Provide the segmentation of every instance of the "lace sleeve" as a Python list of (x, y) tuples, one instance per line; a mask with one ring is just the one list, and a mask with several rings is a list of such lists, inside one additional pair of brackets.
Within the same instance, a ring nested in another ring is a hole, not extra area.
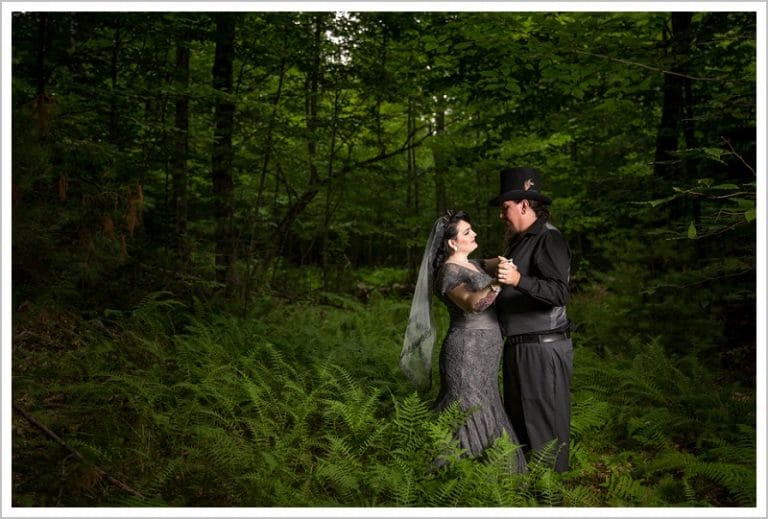
[(457, 267), (451, 264), (444, 264), (438, 271), (435, 282), (435, 288), (436, 292), (444, 296), (451, 291), (466, 281), (460, 268)]

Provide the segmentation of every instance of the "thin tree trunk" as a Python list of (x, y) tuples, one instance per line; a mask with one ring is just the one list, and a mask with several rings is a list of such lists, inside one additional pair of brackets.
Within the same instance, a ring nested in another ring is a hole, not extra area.
[[(259, 243), (257, 239), (257, 229), (262, 221), (261, 209), (264, 204), (264, 194), (269, 167), (273, 152), (274, 132), (279, 107), (282, 96), (285, 79), (287, 61), (285, 56), (288, 43), (287, 30), (285, 32), (278, 76), (278, 83), (272, 105), (266, 133), (266, 141), (258, 186), (256, 196), (256, 201), (253, 207), (249, 209), (250, 213), (250, 229), (245, 268), (245, 275), (242, 281), (242, 292), (241, 296), (243, 316), (247, 315), (253, 279), (261, 279), (264, 273), (265, 261), (260, 262), (254, 256)], [(275, 180), (275, 193), (277, 194), (279, 180)]]
[(329, 291), (329, 255), (328, 251), (330, 242), (329, 230), (334, 210), (333, 203), (334, 185), (333, 181), (336, 153), (336, 146), (338, 119), (340, 108), (340, 90), (337, 83), (335, 88), (334, 105), (331, 131), (330, 154), (328, 161), (327, 174), (328, 182), (326, 186), (326, 199), (321, 243), (322, 250), (323, 286), (325, 291)]
[(380, 155), (384, 153), (386, 149), (383, 139), (383, 130), (381, 109), (382, 103), (382, 96), (381, 89), (386, 81), (386, 71), (388, 43), (388, 29), (385, 23), (381, 23), (382, 37), (379, 61), (378, 76), (379, 86), (376, 90), (375, 117), (377, 141)]
[(44, 95), (46, 91), (47, 75), (45, 68), (48, 48), (48, 14), (44, 12), (39, 14), (37, 21), (37, 48), (36, 59), (37, 63), (36, 84), (36, 94), (38, 97)]
[(38, 124), (38, 136), (41, 142), (47, 140), (50, 121), (50, 105), (51, 101), (46, 92), (48, 75), (46, 68), (49, 40), (49, 22), (47, 13), (40, 13), (37, 19), (36, 71), (36, 85), (35, 106), (34, 108)]
[(322, 21), (322, 15), (317, 15), (314, 22), (313, 41), (314, 45), (311, 69), (305, 83), (305, 114), (308, 137), (307, 144), (307, 156), (309, 177), (307, 189), (292, 203), (279, 223), (273, 236), (272, 242), (265, 259), (265, 268), (269, 267), (276, 256), (280, 254), (283, 249), (288, 232), (298, 216), (315, 197), (324, 181), (320, 179), (316, 161), (317, 153), (318, 103), (320, 92), (321, 45), (324, 28)]
[[(695, 149), (694, 116), (691, 83), (686, 64), (683, 60), (690, 55), (692, 12), (672, 12), (671, 17), (671, 32), (669, 42), (669, 50), (674, 60), (670, 69), (675, 74), (665, 74), (664, 81), (662, 116), (657, 135), (654, 174), (663, 182), (658, 182), (656, 196), (667, 196), (675, 184), (681, 185), (696, 176), (698, 160), (687, 157), (677, 158), (672, 154), (680, 148)], [(693, 222), (697, 227), (700, 223), (701, 217), (700, 200), (674, 200), (670, 207), (669, 219), (673, 220), (682, 219)], [(697, 240), (693, 243), (700, 254), (701, 243)]]
[[(657, 135), (654, 171), (655, 175), (666, 182), (660, 183), (661, 194), (669, 187), (667, 183), (671, 181), (681, 173), (681, 167), (672, 153), (678, 150), (678, 144), (681, 134), (685, 133), (682, 123), (683, 117), (685, 81), (683, 77), (684, 65), (676, 62), (670, 70), (681, 74), (664, 74), (662, 115)], [(672, 13), (672, 32), (670, 36), (669, 47), (673, 56), (682, 56), (687, 55), (688, 39), (688, 31), (692, 17), (692, 13)]]
[[(407, 151), (407, 181), (406, 208), (410, 214), (419, 214), (419, 182), (416, 164), (416, 147), (409, 147)], [(409, 272), (409, 279), (416, 280), (420, 258), (418, 248), (408, 247), (407, 252), (407, 261)], [(415, 108), (413, 99), (409, 99), (408, 104), (407, 124), (408, 132), (408, 144), (411, 145), (415, 139), (416, 125), (416, 119)]]
[(110, 67), (111, 75), (110, 114), (109, 135), (111, 144), (118, 143), (119, 110), (118, 110), (116, 93), (118, 73), (118, 61), (121, 48), (121, 26), (119, 16), (116, 20)]
[(174, 146), (175, 152), (172, 162), (172, 187), (174, 232), (172, 240), (175, 246), (175, 251), (182, 264), (187, 265), (190, 259), (190, 249), (187, 236), (187, 209), (188, 205), (187, 192), (188, 164), (189, 97), (187, 91), (189, 80), (190, 50), (186, 45), (180, 44), (176, 50), (176, 77), (175, 81), (178, 92), (176, 97)]
[(273, 103), (267, 130), (266, 141), (266, 146), (262, 165), (256, 202), (257, 209), (263, 203), (263, 193), (265, 188), (268, 168), (273, 149), (273, 145), (274, 129), (280, 100), (282, 96), (282, 92), (284, 83), (286, 62), (285, 57), (281, 58), (278, 85)]
[(447, 208), (447, 196), (444, 176), (446, 168), (444, 152), (444, 145), (443, 141), (445, 132), (445, 113), (441, 108), (436, 115), (435, 142), (432, 147), (435, 172), (436, 208), (438, 214), (443, 213)]
[(215, 112), (214, 117), (215, 125), (212, 158), (212, 177), (214, 200), (214, 214), (216, 225), (215, 263), (217, 280), (225, 285), (229, 294), (236, 284), (236, 256), (233, 231), (233, 185), (232, 162), (233, 157), (232, 138), (235, 106), (229, 96), (232, 92), (235, 30), (235, 17), (230, 13), (220, 13), (215, 15), (216, 25), (215, 39), (216, 43), (213, 71), (213, 86), (216, 91)]

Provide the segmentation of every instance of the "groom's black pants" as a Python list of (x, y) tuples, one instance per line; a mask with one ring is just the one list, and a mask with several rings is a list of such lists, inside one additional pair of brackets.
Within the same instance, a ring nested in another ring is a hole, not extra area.
[(553, 334), (540, 336), (514, 336), (506, 338), (503, 359), (503, 398), (505, 408), (521, 443), (527, 451), (538, 451), (548, 446), (554, 459), (554, 467), (559, 473), (569, 469), (570, 396), (570, 388), (572, 379), (573, 353), (572, 339), (567, 335)]

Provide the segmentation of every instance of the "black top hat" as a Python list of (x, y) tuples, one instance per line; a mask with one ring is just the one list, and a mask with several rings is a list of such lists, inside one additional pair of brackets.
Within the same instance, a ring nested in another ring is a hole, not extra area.
[(500, 195), (490, 200), (489, 205), (498, 206), (503, 202), (509, 200), (518, 200), (525, 199), (541, 201), (546, 204), (551, 204), (551, 199), (541, 194), (539, 190), (541, 186), (539, 172), (532, 168), (524, 167), (503, 169), (500, 173)]

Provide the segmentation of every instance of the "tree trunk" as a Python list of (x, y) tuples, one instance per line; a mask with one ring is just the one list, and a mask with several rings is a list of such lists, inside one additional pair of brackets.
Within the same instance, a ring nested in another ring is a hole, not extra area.
[(121, 48), (121, 26), (119, 17), (116, 18), (110, 66), (111, 81), (110, 106), (109, 139), (112, 144), (117, 144), (119, 138), (118, 133), (119, 113), (116, 94), (118, 70), (118, 61)]
[[(409, 214), (419, 214), (419, 182), (416, 164), (416, 148), (411, 145), (415, 139), (416, 127), (416, 116), (414, 103), (413, 99), (409, 99), (408, 104), (407, 124), (408, 132), (408, 141), (409, 147), (407, 151), (407, 179), (406, 207)], [(416, 280), (420, 259), (420, 252), (418, 247), (408, 247), (407, 254), (407, 261), (409, 273), (409, 279)]]
[(341, 109), (341, 91), (337, 80), (335, 86), (335, 90), (331, 128), (330, 151), (328, 161), (327, 170), (326, 201), (324, 214), (321, 245), (322, 247), (322, 258), (323, 286), (325, 291), (330, 290), (329, 271), (330, 264), (329, 257), (330, 234), (329, 231), (335, 209), (333, 202), (334, 188), (334, 172), (336, 156), (336, 150), (337, 130), (339, 123), (339, 116)]
[(376, 90), (375, 113), (376, 129), (376, 136), (380, 155), (385, 153), (386, 147), (383, 141), (383, 127), (381, 110), (383, 99), (381, 88), (386, 84), (386, 74), (388, 42), (388, 30), (386, 24), (381, 23), (382, 37), (380, 50), (378, 74), (378, 87)]
[[(672, 12), (671, 17), (671, 29), (669, 48), (674, 60), (671, 66), (671, 73), (664, 74), (664, 82), (662, 116), (657, 136), (654, 172), (658, 179), (656, 197), (668, 196), (674, 184), (683, 185), (697, 176), (699, 160), (687, 157), (677, 158), (671, 152), (677, 151), (681, 146), (685, 149), (692, 149), (696, 147), (691, 79), (686, 76), (688, 69), (684, 60), (690, 55), (692, 12)], [(700, 200), (674, 200), (670, 205), (669, 219), (674, 221), (681, 219), (686, 223), (692, 222), (697, 228), (700, 224), (701, 216)], [(701, 243), (697, 239), (694, 243), (697, 254), (701, 254)]]
[(50, 108), (51, 100), (46, 92), (47, 82), (47, 78), (46, 63), (48, 51), (49, 27), (48, 13), (40, 13), (37, 19), (36, 71), (36, 87), (35, 104), (34, 109), (38, 124), (38, 136), (41, 142), (47, 140), (50, 123)]
[(271, 245), (265, 258), (264, 267), (268, 268), (273, 260), (280, 254), (283, 249), (288, 232), (298, 216), (317, 195), (321, 186), (325, 181), (320, 179), (316, 161), (317, 157), (318, 99), (320, 92), (320, 85), (321, 45), (324, 28), (322, 21), (322, 15), (316, 15), (314, 24), (313, 37), (312, 63), (305, 81), (305, 116), (308, 136), (307, 141), (307, 157), (309, 177), (306, 190), (289, 206), (283, 218), (279, 223), (273, 236)]
[[(242, 292), (241, 297), (243, 304), (243, 315), (247, 315), (253, 278), (260, 279), (264, 271), (263, 267), (266, 262), (258, 263), (255, 253), (257, 246), (264, 245), (257, 240), (257, 230), (262, 223), (261, 208), (264, 203), (264, 194), (271, 159), (273, 151), (274, 135), (278, 111), (282, 95), (285, 79), (287, 61), (285, 51), (281, 55), (277, 89), (273, 101), (265, 138), (266, 142), (255, 203), (250, 209), (250, 226), (249, 241), (246, 258), (245, 274), (242, 284)], [(275, 196), (277, 196), (279, 180), (275, 174)], [(283, 51), (288, 47), (287, 35), (284, 40)]]
[(435, 141), (432, 146), (435, 174), (436, 204), (436, 209), (439, 215), (447, 209), (447, 199), (445, 181), (444, 175), (446, 170), (446, 166), (444, 146), (445, 122), (445, 112), (441, 107), (436, 116)]
[(189, 98), (187, 90), (189, 85), (190, 50), (186, 45), (182, 44), (176, 48), (176, 58), (175, 81), (178, 94), (176, 98), (174, 143), (175, 153), (171, 163), (172, 177), (173, 219), (174, 227), (172, 240), (178, 257), (184, 265), (188, 264), (190, 259), (190, 249), (187, 236), (187, 213), (188, 201), (187, 196), (189, 107)]
[(214, 201), (214, 217), (216, 222), (215, 255), (216, 280), (226, 285), (227, 293), (231, 293), (237, 283), (236, 268), (236, 255), (233, 231), (233, 186), (232, 163), (233, 156), (232, 139), (234, 116), (234, 104), (230, 97), (232, 91), (235, 30), (235, 17), (230, 13), (220, 13), (215, 15), (216, 25), (215, 41), (216, 45), (213, 69), (213, 86), (216, 91), (215, 111), (214, 118), (215, 124), (212, 157), (212, 178)]
[[(685, 70), (684, 64), (675, 62), (672, 67), (673, 74), (664, 74), (662, 115), (657, 135), (656, 146), (654, 172), (658, 178), (666, 182), (659, 182), (660, 196), (670, 189), (668, 183), (681, 174), (683, 168), (671, 152), (677, 151), (681, 133), (688, 134), (682, 124), (683, 120), (685, 96), (685, 78), (677, 74), (682, 74)], [(669, 47), (673, 56), (686, 56), (689, 43), (689, 36), (688, 31), (692, 17), (692, 13), (672, 13), (672, 32), (670, 36)]]
[(46, 60), (48, 48), (48, 14), (44, 12), (39, 14), (37, 21), (36, 76), (36, 95), (39, 96), (45, 95), (47, 79), (47, 74), (45, 69), (46, 65)]

